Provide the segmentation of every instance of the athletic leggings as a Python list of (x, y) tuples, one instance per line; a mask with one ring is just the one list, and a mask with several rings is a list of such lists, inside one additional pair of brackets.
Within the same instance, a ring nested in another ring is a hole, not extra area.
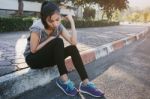
[(58, 67), (58, 68), (60, 75), (67, 74), (68, 72), (65, 65), (65, 58), (68, 58), (66, 57), (71, 56), (73, 63), (76, 69), (77, 70), (82, 81), (86, 79), (87, 78), (88, 78), (87, 74), (82, 61), (81, 57), (77, 48), (75, 47), (77, 46), (71, 45), (64, 48), (64, 44), (62, 39), (60, 38), (56, 38), (54, 39), (45, 45), (45, 46), (35, 53), (31, 53), (26, 57), (26, 61), (29, 66), (33, 69), (38, 69), (46, 67), (51, 66), (57, 65)]

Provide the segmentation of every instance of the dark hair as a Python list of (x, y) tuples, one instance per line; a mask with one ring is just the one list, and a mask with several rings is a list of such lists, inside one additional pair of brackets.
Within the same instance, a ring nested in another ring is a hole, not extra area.
[(60, 12), (60, 11), (59, 7), (55, 4), (49, 1), (44, 1), (41, 6), (41, 12), (40, 10), (41, 20), (43, 24), (46, 29), (49, 27), (46, 21), (46, 19), (49, 15), (51, 17), (54, 13), (59, 12)]

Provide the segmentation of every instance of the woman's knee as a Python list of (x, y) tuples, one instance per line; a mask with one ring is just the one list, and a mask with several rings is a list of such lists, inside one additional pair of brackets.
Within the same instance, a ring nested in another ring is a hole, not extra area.
[(56, 38), (52, 41), (59, 45), (60, 44), (64, 44), (62, 39), (60, 38)]
[(53, 42), (54, 47), (54, 51), (55, 50), (63, 51), (64, 47), (64, 43), (62, 39), (60, 38), (55, 38)]
[(63, 45), (64, 46), (63, 40), (60, 38), (56, 38), (54, 39), (47, 44), (50, 46), (55, 46), (55, 45), (57, 46), (60, 45), (58, 46)]
[(78, 50), (76, 46), (74, 45), (70, 45), (70, 49), (74, 54), (74, 52), (78, 52)]

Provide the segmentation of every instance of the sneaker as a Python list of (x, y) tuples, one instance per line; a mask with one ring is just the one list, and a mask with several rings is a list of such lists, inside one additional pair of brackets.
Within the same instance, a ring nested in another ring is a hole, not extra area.
[(93, 84), (95, 83), (90, 82), (86, 85), (83, 85), (82, 81), (79, 86), (79, 92), (86, 93), (94, 97), (100, 97), (104, 96), (104, 94), (101, 90), (100, 92), (100, 89), (97, 89), (95, 85)]
[(78, 92), (74, 85), (74, 83), (70, 80), (66, 81), (65, 83), (63, 82), (59, 79), (57, 79), (56, 83), (59, 88), (67, 95), (71, 96), (75, 96)]

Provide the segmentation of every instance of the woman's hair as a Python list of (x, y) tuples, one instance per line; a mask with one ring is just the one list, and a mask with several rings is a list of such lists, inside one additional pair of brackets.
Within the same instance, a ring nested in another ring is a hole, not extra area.
[(55, 4), (49, 1), (44, 1), (41, 6), (41, 12), (40, 10), (41, 20), (43, 24), (46, 29), (49, 27), (46, 21), (46, 19), (49, 15), (51, 17), (53, 14), (57, 12), (58, 14), (60, 11), (59, 7)]

